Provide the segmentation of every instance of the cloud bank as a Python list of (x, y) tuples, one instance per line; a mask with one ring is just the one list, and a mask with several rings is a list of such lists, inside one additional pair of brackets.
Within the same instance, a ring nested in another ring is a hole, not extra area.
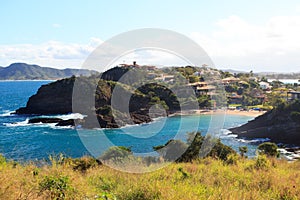
[[(187, 34), (195, 41), (211, 56), (217, 68), (230, 68), (249, 71), (252, 70), (257, 71), (272, 71), (291, 72), (300, 71), (300, 16), (278, 16), (270, 18), (267, 22), (258, 24), (249, 23), (248, 21), (238, 16), (233, 15), (223, 19), (218, 20), (215, 24), (215, 28), (206, 34), (197, 31)], [(14, 62), (23, 62), (37, 64), (44, 66), (51, 66), (59, 68), (67, 68), (65, 67), (79, 68), (88, 55), (103, 41), (97, 38), (91, 38), (89, 44), (65, 43), (57, 41), (50, 41), (40, 44), (0, 45), (0, 65), (6, 66)], [(133, 59), (142, 64), (147, 64), (178, 65), (184, 64), (178, 61), (178, 59), (169, 55), (158, 54), (154, 52), (134, 53), (123, 60), (121, 62), (131, 63)]]

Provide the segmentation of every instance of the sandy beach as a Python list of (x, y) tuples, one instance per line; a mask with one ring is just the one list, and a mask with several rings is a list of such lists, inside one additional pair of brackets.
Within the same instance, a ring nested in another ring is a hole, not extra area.
[(218, 114), (235, 115), (239, 115), (243, 116), (256, 117), (261, 115), (265, 113), (267, 111), (258, 111), (252, 110), (248, 111), (232, 110), (198, 110), (192, 110), (194, 111), (189, 111), (187, 112), (183, 111), (174, 115), (189, 115), (193, 114), (206, 115)]

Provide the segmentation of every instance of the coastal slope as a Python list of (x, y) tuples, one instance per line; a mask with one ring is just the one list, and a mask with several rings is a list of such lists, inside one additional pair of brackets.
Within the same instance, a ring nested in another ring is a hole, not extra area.
[(233, 134), (237, 134), (239, 138), (253, 139), (258, 138), (269, 138), (272, 142), (279, 143), (296, 145), (300, 145), (300, 101), (295, 101), (288, 104), (282, 104), (273, 110), (269, 111), (262, 115), (257, 117), (253, 120), (239, 127), (229, 129)]
[[(121, 73), (126, 73), (126, 71), (122, 71), (118, 66), (109, 71), (109, 75), (101, 77), (96, 76), (82, 77), (73, 77), (60, 80), (41, 86), (36, 94), (30, 97), (25, 107), (20, 108), (16, 110), (15, 114), (46, 115), (66, 114), (74, 112), (83, 114), (88, 116), (82, 122), (82, 126), (88, 128), (98, 128), (99, 124), (101, 128), (116, 128), (130, 124), (138, 124), (148, 122), (154, 117), (160, 117), (165, 114), (168, 115), (180, 110), (179, 102), (172, 91), (159, 84), (147, 84), (135, 90), (129, 85), (118, 83), (112, 80), (117, 80)], [(118, 98), (116, 103), (112, 107), (112, 93), (117, 84), (122, 97), (123, 96), (131, 96), (130, 101), (126, 102), (123, 98)], [(152, 111), (150, 116), (148, 111), (157, 105), (162, 105), (166, 111), (165, 113), (156, 113)], [(74, 90), (84, 94), (74, 98)], [(80, 98), (77, 102), (75, 98)]]
[(65, 69), (58, 69), (47, 67), (42, 67), (38, 65), (31, 65), (24, 63), (14, 63), (6, 67), (0, 67), (0, 80), (47, 80), (60, 79), (72, 76), (73, 75), (78, 76), (82, 75), (87, 76), (93, 74), (97, 74), (98, 72), (85, 69), (73, 69), (69, 68)]

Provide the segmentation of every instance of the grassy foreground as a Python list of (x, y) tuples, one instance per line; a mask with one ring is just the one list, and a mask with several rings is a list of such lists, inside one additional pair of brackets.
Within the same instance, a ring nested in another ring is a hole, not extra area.
[(250, 160), (250, 159), (239, 158), (229, 164), (222, 161), (211, 158), (200, 159), (190, 163), (173, 163), (159, 170), (152, 172), (140, 174), (134, 174), (117, 171), (106, 166), (97, 164), (94, 159), (86, 157), (79, 159), (70, 159), (66, 162), (59, 162), (59, 160), (52, 160), (52, 165), (46, 165), (39, 167), (33, 164), (26, 164), (22, 165), (14, 162), (7, 162), (4, 158), (0, 156), (0, 199), (129, 199), (137, 200), (158, 199), (253, 199), (300, 199), (300, 161), (289, 163), (287, 161), (270, 158), (262, 157)]

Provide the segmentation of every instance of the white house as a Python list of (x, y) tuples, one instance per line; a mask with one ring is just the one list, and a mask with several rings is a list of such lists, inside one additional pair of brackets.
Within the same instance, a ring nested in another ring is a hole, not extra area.
[(267, 82), (260, 82), (259, 84), (261, 89), (266, 90), (268, 90), (272, 88), (272, 86)]

